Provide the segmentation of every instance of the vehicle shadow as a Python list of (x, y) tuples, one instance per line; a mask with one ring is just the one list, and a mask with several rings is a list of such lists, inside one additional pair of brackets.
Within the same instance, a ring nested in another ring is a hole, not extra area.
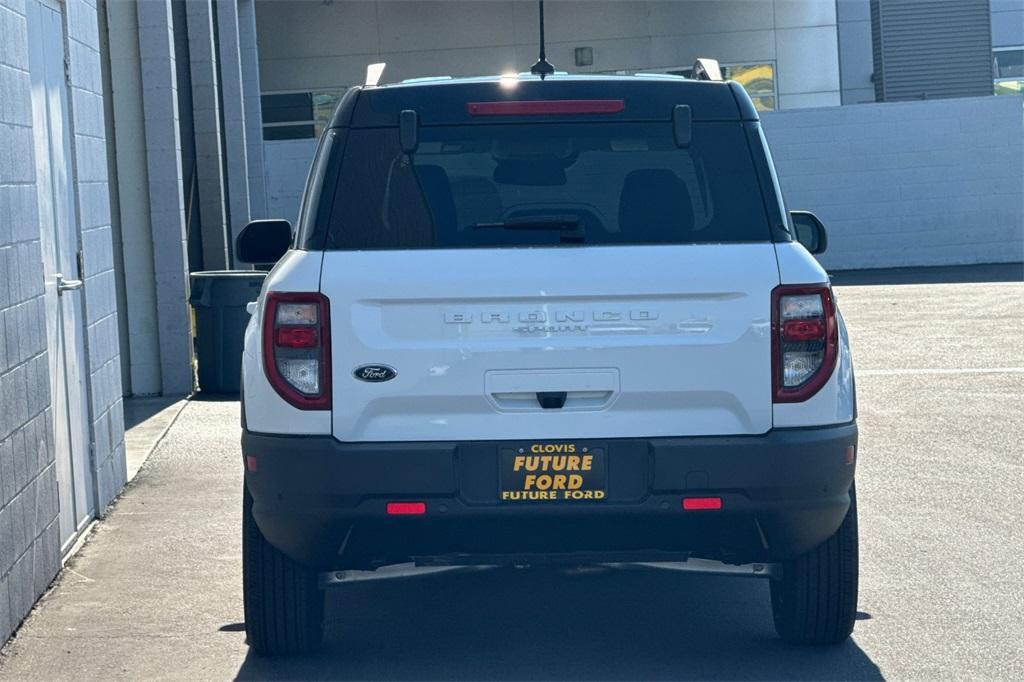
[(315, 655), (272, 660), (249, 654), (238, 672), (237, 679), (496, 680), (561, 679), (852, 679), (881, 680), (880, 670), (852, 640), (835, 647), (804, 648), (787, 645), (777, 639), (772, 629), (767, 580), (689, 574), (638, 568), (561, 571), (553, 569), (504, 569), (468, 574), (447, 574), (410, 580), (355, 583), (333, 589), (327, 600), (327, 644)]

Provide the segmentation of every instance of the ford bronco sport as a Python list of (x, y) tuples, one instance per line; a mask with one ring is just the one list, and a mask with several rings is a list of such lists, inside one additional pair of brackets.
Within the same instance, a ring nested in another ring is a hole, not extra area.
[(423, 81), (349, 90), (319, 142), (294, 233), (286, 221), (255, 221), (238, 237), (237, 254), (245, 262), (273, 263), (247, 329), (243, 360), (244, 598), (248, 642), (259, 653), (290, 653), (312, 648), (322, 639), (323, 578), (340, 571), (442, 566), (661, 562), (749, 569), (770, 577), (775, 630), (791, 643), (836, 643), (850, 635), (856, 612), (858, 557), (854, 476), (857, 435), (853, 371), (846, 332), (825, 272), (812, 255), (825, 249), (825, 228), (808, 212), (787, 213), (756, 110), (739, 84), (650, 76), (554, 76)]

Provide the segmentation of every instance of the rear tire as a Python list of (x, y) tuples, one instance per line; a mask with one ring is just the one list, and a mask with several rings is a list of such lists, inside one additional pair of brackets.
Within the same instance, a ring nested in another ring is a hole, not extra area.
[(853, 630), (857, 609), (858, 583), (858, 532), (855, 487), (850, 488), (850, 507), (842, 524), (835, 534), (818, 547), (784, 564), (782, 578), (771, 582), (771, 598), (775, 629), (783, 640), (796, 644), (816, 645), (837, 644), (846, 640)]
[(247, 642), (255, 653), (268, 656), (304, 653), (316, 649), (322, 642), (324, 595), (318, 587), (317, 573), (295, 562), (271, 545), (265, 538), (252, 517), (252, 499), (246, 487), (243, 494), (243, 597)]

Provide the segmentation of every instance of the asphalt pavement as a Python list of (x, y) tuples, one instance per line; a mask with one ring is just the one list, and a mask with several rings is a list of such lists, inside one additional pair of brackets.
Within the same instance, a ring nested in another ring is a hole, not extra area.
[(0, 678), (24, 680), (95, 679), (785, 679), (1024, 679), (1024, 582), (1021, 578), (1024, 504), (1024, 282), (839, 286), (836, 293), (853, 341), (862, 436), (858, 468), (861, 551), (861, 610), (852, 640), (840, 646), (808, 649), (781, 644), (772, 629), (766, 581), (638, 569), (504, 570), (346, 585), (329, 593), (328, 644), (318, 655), (280, 660), (253, 658), (244, 644), (240, 582), (241, 469), (237, 403), (196, 400), (187, 404), (141, 471), (0, 656)]

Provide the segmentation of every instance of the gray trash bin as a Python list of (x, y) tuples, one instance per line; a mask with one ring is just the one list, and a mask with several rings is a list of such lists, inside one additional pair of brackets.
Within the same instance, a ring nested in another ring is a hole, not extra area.
[(190, 302), (194, 309), (196, 332), (195, 346), (198, 368), (198, 381), (200, 390), (205, 393), (238, 394), (240, 390), (241, 356), (243, 348), (244, 332), (250, 317), (246, 309), (247, 303), (256, 300), (267, 273), (252, 271), (206, 271), (192, 273)]

